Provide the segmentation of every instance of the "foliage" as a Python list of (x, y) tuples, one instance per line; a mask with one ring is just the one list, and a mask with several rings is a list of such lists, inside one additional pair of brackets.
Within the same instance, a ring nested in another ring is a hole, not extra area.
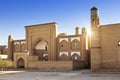
[(13, 64), (11, 60), (6, 60), (0, 59), (0, 66), (1, 70), (5, 70), (3, 69), (11, 66), (13, 65)]

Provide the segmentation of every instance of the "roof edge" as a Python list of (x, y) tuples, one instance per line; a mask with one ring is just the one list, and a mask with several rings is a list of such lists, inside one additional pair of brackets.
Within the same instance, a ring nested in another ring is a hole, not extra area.
[(120, 25), (120, 23), (112, 23), (114, 24), (110, 24), (100, 25), (101, 26), (111, 26), (116, 25)]
[(39, 24), (31, 25), (24, 26), (27, 27), (38, 26), (43, 25), (54, 24), (58, 24), (55, 22), (50, 22), (48, 23)]

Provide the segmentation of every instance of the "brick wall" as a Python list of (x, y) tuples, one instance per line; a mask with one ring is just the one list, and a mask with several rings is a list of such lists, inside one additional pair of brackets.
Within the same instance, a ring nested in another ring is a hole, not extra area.
[(29, 62), (28, 64), (28, 68), (31, 69), (38, 69), (44, 71), (69, 71), (73, 70), (73, 64), (72, 66), (73, 62), (71, 61), (38, 61), (36, 62)]

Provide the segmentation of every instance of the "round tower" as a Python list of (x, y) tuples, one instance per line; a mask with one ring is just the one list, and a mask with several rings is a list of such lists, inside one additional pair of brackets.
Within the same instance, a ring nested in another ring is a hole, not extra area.
[(13, 60), (13, 39), (11, 35), (9, 35), (8, 38), (8, 59)]
[(75, 35), (79, 35), (79, 27), (76, 27), (75, 30)]
[(91, 70), (94, 71), (98, 71), (100, 69), (101, 65), (101, 49), (100, 38), (100, 34), (99, 21), (98, 9), (96, 7), (92, 7), (94, 8), (91, 8), (91, 30), (92, 34), (91, 35), (91, 42), (90, 40), (91, 44), (90, 46), (91, 46), (90, 50), (91, 62)]
[(99, 14), (98, 8), (94, 7), (92, 8), (91, 9), (91, 28), (93, 28), (98, 27), (99, 23), (99, 16), (98, 12)]
[(85, 27), (83, 27), (82, 30), (82, 34), (86, 34), (87, 32)]

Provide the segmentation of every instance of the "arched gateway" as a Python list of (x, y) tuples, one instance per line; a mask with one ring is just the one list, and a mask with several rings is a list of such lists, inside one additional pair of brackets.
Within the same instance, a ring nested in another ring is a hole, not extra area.
[(17, 68), (24, 68), (25, 67), (24, 64), (24, 59), (20, 58), (17, 60)]

